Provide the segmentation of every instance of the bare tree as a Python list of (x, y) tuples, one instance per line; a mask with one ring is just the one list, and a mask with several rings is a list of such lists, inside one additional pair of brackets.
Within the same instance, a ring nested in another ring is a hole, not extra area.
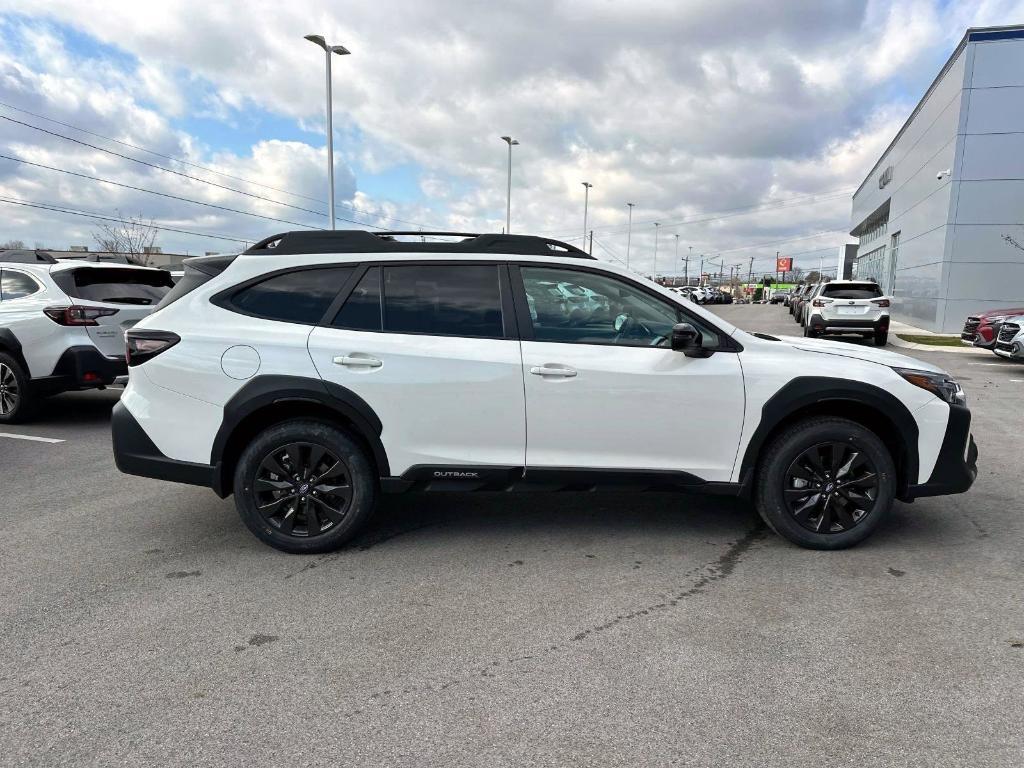
[(21, 240), (13, 239), (2, 243), (0, 243), (0, 250), (19, 250), (25, 248), (25, 243)]
[(147, 221), (140, 215), (136, 217), (124, 217), (116, 210), (117, 222), (99, 222), (93, 233), (93, 238), (101, 250), (125, 254), (129, 261), (145, 266), (150, 266), (154, 257), (146, 251), (154, 246), (157, 235), (157, 230), (152, 219)]

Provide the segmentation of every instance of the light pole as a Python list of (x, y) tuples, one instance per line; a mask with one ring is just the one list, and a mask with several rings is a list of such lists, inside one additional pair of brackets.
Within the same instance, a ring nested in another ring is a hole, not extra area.
[(631, 241), (632, 209), (636, 204), (632, 202), (627, 202), (626, 204), (628, 208), (628, 222), (627, 237), (626, 260), (626, 267), (629, 268), (630, 247)]
[(594, 186), (590, 183), (585, 181), (581, 184), (585, 187), (585, 200), (584, 211), (583, 230), (584, 242), (583, 240), (584, 247), (586, 246), (587, 230), (588, 205), (589, 197), (589, 189)]
[(335, 198), (333, 148), (333, 126), (331, 54), (349, 55), (350, 51), (343, 46), (327, 44), (323, 36), (310, 34), (303, 37), (322, 48), (326, 55), (326, 116), (328, 179), (329, 192), (328, 197), (330, 229), (335, 230)]
[(688, 263), (692, 258), (692, 246), (688, 246), (689, 252), (685, 262), (684, 273), (686, 284), (689, 287), (688, 274)]
[(675, 261), (676, 265), (678, 264), (679, 258), (678, 252), (679, 250), (679, 240), (680, 236), (677, 232), (675, 235), (674, 233), (675, 243)]
[(499, 137), (508, 144), (508, 163), (507, 186), (506, 230), (506, 233), (511, 233), (510, 224), (511, 189), (512, 177), (512, 146), (519, 145), (519, 141), (509, 136)]
[(656, 282), (657, 278), (657, 263), (658, 241), (658, 236), (660, 224), (659, 222), (654, 222), (655, 231), (654, 254), (654, 266), (652, 279)]

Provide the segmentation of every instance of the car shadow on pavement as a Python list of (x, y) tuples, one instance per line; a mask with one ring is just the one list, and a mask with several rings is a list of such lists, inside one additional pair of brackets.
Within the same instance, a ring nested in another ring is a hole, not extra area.
[(85, 426), (109, 424), (112, 409), (120, 397), (121, 389), (107, 388), (109, 389), (65, 393), (43, 399), (40, 403), (31, 423), (51, 425), (78, 425)]

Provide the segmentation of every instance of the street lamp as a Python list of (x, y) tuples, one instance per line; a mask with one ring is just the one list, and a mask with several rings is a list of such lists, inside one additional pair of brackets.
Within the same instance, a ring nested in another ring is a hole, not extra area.
[(693, 246), (688, 246), (689, 252), (687, 257), (686, 257), (684, 269), (685, 282), (687, 286), (689, 286), (688, 273), (688, 263), (692, 258), (692, 254)]
[(632, 212), (633, 208), (636, 204), (632, 202), (627, 202), (628, 210), (627, 248), (626, 249), (626, 267), (629, 268), (629, 262), (631, 238)]
[(507, 188), (506, 232), (510, 234), (510, 217), (511, 195), (512, 171), (512, 146), (519, 145), (519, 141), (509, 136), (499, 137), (508, 144), (508, 165)]
[(586, 245), (587, 231), (588, 203), (589, 199), (589, 190), (594, 185), (585, 181), (580, 183), (585, 187), (585, 200), (583, 226), (583, 244), (585, 249)]
[(675, 242), (675, 262), (677, 266), (679, 259), (678, 251), (679, 253), (679, 241), (680, 235), (677, 233), (674, 234)]
[(657, 262), (658, 240), (658, 235), (660, 223), (656, 222), (654, 223), (655, 231), (654, 256), (654, 261), (653, 280), (656, 281), (657, 279)]
[(349, 55), (350, 51), (339, 45), (328, 45), (323, 36), (310, 34), (303, 37), (322, 48), (326, 55), (326, 117), (328, 177), (329, 192), (328, 196), (330, 227), (331, 231), (335, 229), (335, 198), (333, 148), (332, 79), (331, 70), (331, 54)]

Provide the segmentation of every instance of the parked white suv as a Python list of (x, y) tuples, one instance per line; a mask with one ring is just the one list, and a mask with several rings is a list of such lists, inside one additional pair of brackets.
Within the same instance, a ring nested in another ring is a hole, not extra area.
[[(878, 527), (894, 501), (966, 491), (976, 477), (976, 454), (963, 390), (934, 366), (893, 353), (837, 343), (747, 333), (653, 283), (562, 243), (529, 236), (478, 235), (451, 242), (400, 242), (398, 233), (291, 232), (262, 241), (241, 255), (186, 259), (185, 275), (154, 312), (126, 333), (131, 379), (111, 418), (115, 458), (123, 472), (210, 487), (223, 498), (233, 492), (243, 522), (265, 543), (293, 553), (336, 549), (366, 521), (380, 492), (429, 491), (586, 490), (604, 486), (727, 494), (751, 498), (768, 524), (786, 539), (811, 548), (836, 549), (856, 544)], [(534, 296), (563, 281), (582, 287), (609, 303), (609, 315), (575, 316), (565, 303), (537, 301)]]
[(127, 374), (123, 332), (151, 312), (171, 286), (170, 274), (162, 270), (104, 262), (56, 260), (44, 252), (23, 250), (0, 252), (0, 423), (12, 423), (30, 418), (40, 398), (66, 391), (102, 387)]
[(1024, 316), (1010, 316), (1005, 319), (1000, 326), (993, 351), (998, 356), (1013, 360), (1024, 361)]
[(855, 333), (874, 340), (875, 346), (883, 346), (887, 343), (890, 318), (890, 301), (875, 282), (860, 280), (831, 280), (818, 286), (804, 305), (804, 335), (811, 338), (822, 335)]

